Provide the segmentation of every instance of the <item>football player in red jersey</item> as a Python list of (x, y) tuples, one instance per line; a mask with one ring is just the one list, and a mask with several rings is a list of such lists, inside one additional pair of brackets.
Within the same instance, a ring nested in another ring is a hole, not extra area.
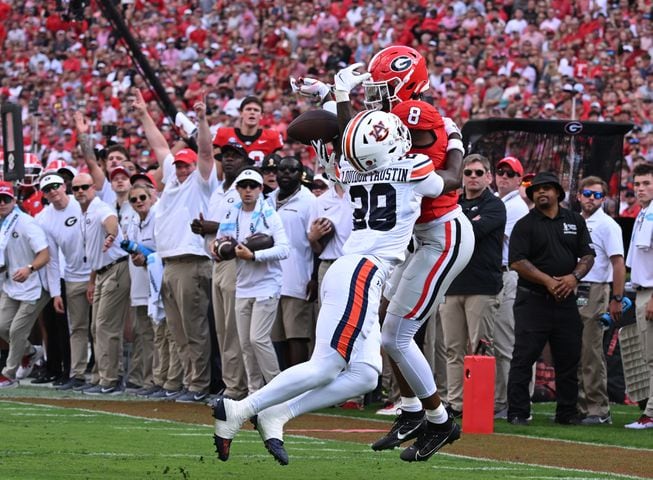
[(39, 178), (43, 169), (41, 162), (35, 154), (31, 153), (24, 153), (24, 167), (25, 171), (23, 179), (17, 182), (18, 190), (18, 197), (21, 209), (33, 217), (37, 215), (44, 207), (43, 202), (43, 196), (38, 187)]
[(263, 110), (263, 103), (258, 97), (252, 96), (245, 97), (240, 106), (240, 127), (219, 127), (213, 140), (214, 150), (214, 154), (219, 154), (222, 146), (231, 143), (237, 143), (242, 145), (256, 166), (260, 167), (264, 158), (283, 147), (283, 141), (281, 135), (278, 131), (271, 129), (264, 129), (260, 127), (260, 123)]
[[(436, 309), (453, 279), (464, 269), (474, 250), (474, 234), (470, 223), (458, 205), (455, 191), (461, 184), (461, 172), (464, 149), (458, 127), (449, 119), (443, 119), (434, 107), (417, 99), (430, 88), (425, 60), (419, 52), (407, 46), (391, 46), (377, 53), (370, 62), (369, 73), (360, 73), (355, 70), (362, 64), (354, 64), (339, 71), (335, 76), (334, 95), (337, 105), (339, 121), (345, 121), (351, 114), (349, 92), (361, 83), (365, 90), (365, 103), (368, 108), (393, 111), (408, 127), (413, 138), (411, 153), (425, 153), (431, 158), (438, 174), (445, 180), (444, 193), (437, 199), (423, 199), (421, 214), (415, 225), (416, 251), (394, 271), (383, 294), (389, 301), (383, 327), (382, 346), (392, 361), (392, 367), (400, 386), (401, 398), (401, 413), (388, 433), (372, 445), (373, 450), (391, 449), (413, 438), (418, 440), (408, 449), (416, 455), (402, 455), (402, 459), (409, 461), (425, 461), (447, 442), (434, 446), (434, 439), (440, 438), (438, 432), (449, 427), (450, 420), (438, 394), (435, 382), (428, 362), (412, 338)], [(319, 92), (313, 81), (307, 88)]]

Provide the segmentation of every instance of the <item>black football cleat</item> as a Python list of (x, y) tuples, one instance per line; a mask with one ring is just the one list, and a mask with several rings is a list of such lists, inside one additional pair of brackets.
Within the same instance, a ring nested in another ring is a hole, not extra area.
[(421, 428), (425, 422), (425, 415), (424, 411), (416, 412), (407, 412), (401, 411), (401, 414), (397, 417), (390, 430), (386, 435), (378, 440), (372, 445), (372, 449), (377, 451), (395, 448), (401, 444), (417, 437)]
[(434, 454), (441, 449), (444, 445), (452, 443), (460, 438), (461, 434), (460, 428), (451, 417), (444, 425), (436, 425), (429, 422), (421, 429), (415, 443), (407, 448), (400, 454), (400, 458), (405, 461), (411, 462), (416, 461), (426, 461)]
[(232, 439), (228, 439), (222, 438), (214, 434), (213, 436), (214, 440), (214, 444), (216, 448), (216, 453), (218, 454), (218, 458), (222, 461), (227, 461), (229, 457), (230, 451), (230, 446), (232, 442)]
[(276, 438), (271, 438), (264, 441), (264, 444), (269, 453), (277, 460), (279, 464), (284, 465), (288, 465), (289, 461), (289, 456), (285, 449), (283, 441)]

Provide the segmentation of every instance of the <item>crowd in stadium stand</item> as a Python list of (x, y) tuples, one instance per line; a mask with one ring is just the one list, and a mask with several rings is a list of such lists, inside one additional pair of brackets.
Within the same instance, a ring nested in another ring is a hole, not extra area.
[[(287, 124), (311, 104), (291, 93), (288, 77), (315, 77), (331, 83), (335, 72), (349, 63), (368, 62), (376, 51), (395, 42), (412, 46), (427, 57), (432, 87), (428, 95), (443, 113), (463, 125), (468, 119), (494, 117), (537, 118), (577, 118), (584, 120), (631, 121), (638, 125), (625, 146), (629, 166), (641, 156), (650, 161), (653, 157), (651, 144), (653, 84), (650, 1), (569, 0), (443, 1), (250, 1), (149, 1), (120, 1), (127, 23), (176, 107), (192, 116), (192, 103), (206, 93), (211, 128), (232, 124), (238, 119), (237, 102), (246, 95), (257, 94), (264, 102), (263, 126), (279, 129), (284, 135)], [(154, 162), (139, 127), (127, 111), (125, 100), (131, 85), (141, 89), (147, 100), (154, 101), (154, 94), (138, 73), (123, 40), (118, 40), (100, 10), (91, 4), (79, 12), (69, 7), (77, 2), (0, 2), (0, 39), (5, 51), (0, 74), (0, 99), (22, 104), (26, 144), (36, 143), (46, 159), (62, 140), (73, 165), (84, 171), (80, 154), (76, 150), (72, 111), (80, 107), (95, 121), (96, 141), (103, 144), (100, 125), (117, 125), (117, 132), (110, 140), (123, 144), (142, 167)], [(171, 141), (175, 136), (170, 121), (154, 107), (156, 120)], [(291, 142), (283, 153), (299, 153), (305, 149)]]

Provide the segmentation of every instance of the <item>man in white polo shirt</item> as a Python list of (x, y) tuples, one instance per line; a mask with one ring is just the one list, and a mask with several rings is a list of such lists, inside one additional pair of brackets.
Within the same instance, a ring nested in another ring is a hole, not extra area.
[(514, 343), (514, 322), (513, 307), (516, 295), (518, 274), (508, 268), (508, 249), (511, 233), (516, 222), (528, 213), (528, 207), (519, 194), (519, 187), (524, 173), (522, 164), (518, 158), (509, 156), (502, 159), (497, 163), (495, 171), (495, 180), (498, 195), (504, 203), (507, 219), (504, 231), (502, 251), (502, 272), (503, 286), (499, 296), (499, 307), (496, 313), (494, 325), (494, 352), (496, 360), (495, 397), (495, 418), (507, 419), (507, 384)]
[(0, 337), (9, 344), (8, 358), (0, 376), (0, 389), (17, 387), (16, 373), (24, 355), (35, 354), (35, 349), (27, 340), (38, 315), (50, 298), (41, 275), (36, 272), (45, 266), (50, 258), (46, 236), (33, 218), (16, 208), (16, 199), (13, 186), (10, 182), (2, 181), (0, 185), (0, 273), (5, 277), (0, 298)]
[[(86, 295), (91, 271), (90, 263), (84, 254), (80, 255), (80, 247), (83, 243), (81, 223), (82, 211), (79, 203), (66, 194), (66, 186), (63, 177), (56, 174), (48, 174), (40, 180), (40, 190), (50, 204), (35, 218), (47, 235), (51, 255), (51, 259), (47, 267), (49, 289), (54, 301), (54, 310), (59, 313), (67, 313), (70, 335), (71, 376), (69, 380), (57, 389), (66, 390), (85, 384), (85, 373), (88, 361), (88, 345), (90, 304)], [(61, 252), (64, 264), (61, 266), (59, 252)], [(61, 288), (60, 277), (64, 282), (64, 289)]]
[(76, 176), (72, 184), (73, 194), (81, 208), (81, 231), (84, 256), (82, 260), (89, 263), (92, 271), (87, 290), (87, 296), (92, 305), (92, 333), (96, 360), (91, 381), (93, 386), (83, 391), (86, 395), (113, 395), (121, 393), (119, 382), (119, 366), (122, 353), (122, 337), (124, 326), (124, 321), (129, 305), (130, 282), (127, 262), (128, 254), (118, 246), (123, 238), (116, 213), (111, 207), (97, 197), (91, 175), (83, 173)]
[[(578, 410), (584, 417), (580, 423), (584, 425), (612, 424), (607, 389), (607, 369), (603, 351), (603, 329), (598, 317), (608, 310), (616, 319), (620, 319), (622, 308), (621, 302), (624, 294), (625, 274), (624, 250), (621, 227), (603, 211), (603, 203), (608, 191), (608, 184), (597, 176), (590, 176), (580, 180), (577, 198), (581, 207), (581, 214), (586, 221), (592, 241), (592, 247), (596, 253), (594, 265), (578, 285), (577, 300), (583, 325), (579, 385)], [(610, 282), (612, 282), (612, 296), (610, 296)]]
[(211, 145), (211, 136), (206, 118), (206, 105), (200, 101), (193, 106), (198, 120), (198, 154), (187, 148), (181, 149), (173, 155), (164, 137), (147, 111), (147, 107), (140, 93), (135, 91), (134, 115), (140, 119), (149, 144), (161, 166), (154, 173), (156, 182), (165, 184), (157, 208), (155, 219), (155, 238), (157, 250), (165, 265), (162, 286), (162, 295), (168, 325), (179, 348), (180, 359), (184, 368), (184, 386), (188, 391), (170, 392), (168, 398), (176, 398), (185, 402), (200, 402), (206, 399), (210, 384), (210, 333), (207, 315), (211, 290), (211, 263), (202, 238), (192, 232), (190, 225), (194, 219), (207, 215), (209, 199), (218, 185)]

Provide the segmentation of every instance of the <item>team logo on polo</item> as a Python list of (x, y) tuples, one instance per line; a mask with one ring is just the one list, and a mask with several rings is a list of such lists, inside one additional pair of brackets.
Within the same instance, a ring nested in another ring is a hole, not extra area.
[(19, 238), (19, 233), (15, 231), (12, 233), (12, 237), (15, 238)]
[(576, 235), (577, 233), (577, 227), (575, 224), (571, 224), (563, 223), (563, 234)]
[(404, 71), (410, 68), (413, 62), (411, 58), (407, 56), (400, 56), (391, 61), (390, 67), (393, 71), (400, 72)]
[(70, 227), (76, 224), (77, 220), (77, 218), (73, 216), (66, 219), (64, 223), (67, 227)]

